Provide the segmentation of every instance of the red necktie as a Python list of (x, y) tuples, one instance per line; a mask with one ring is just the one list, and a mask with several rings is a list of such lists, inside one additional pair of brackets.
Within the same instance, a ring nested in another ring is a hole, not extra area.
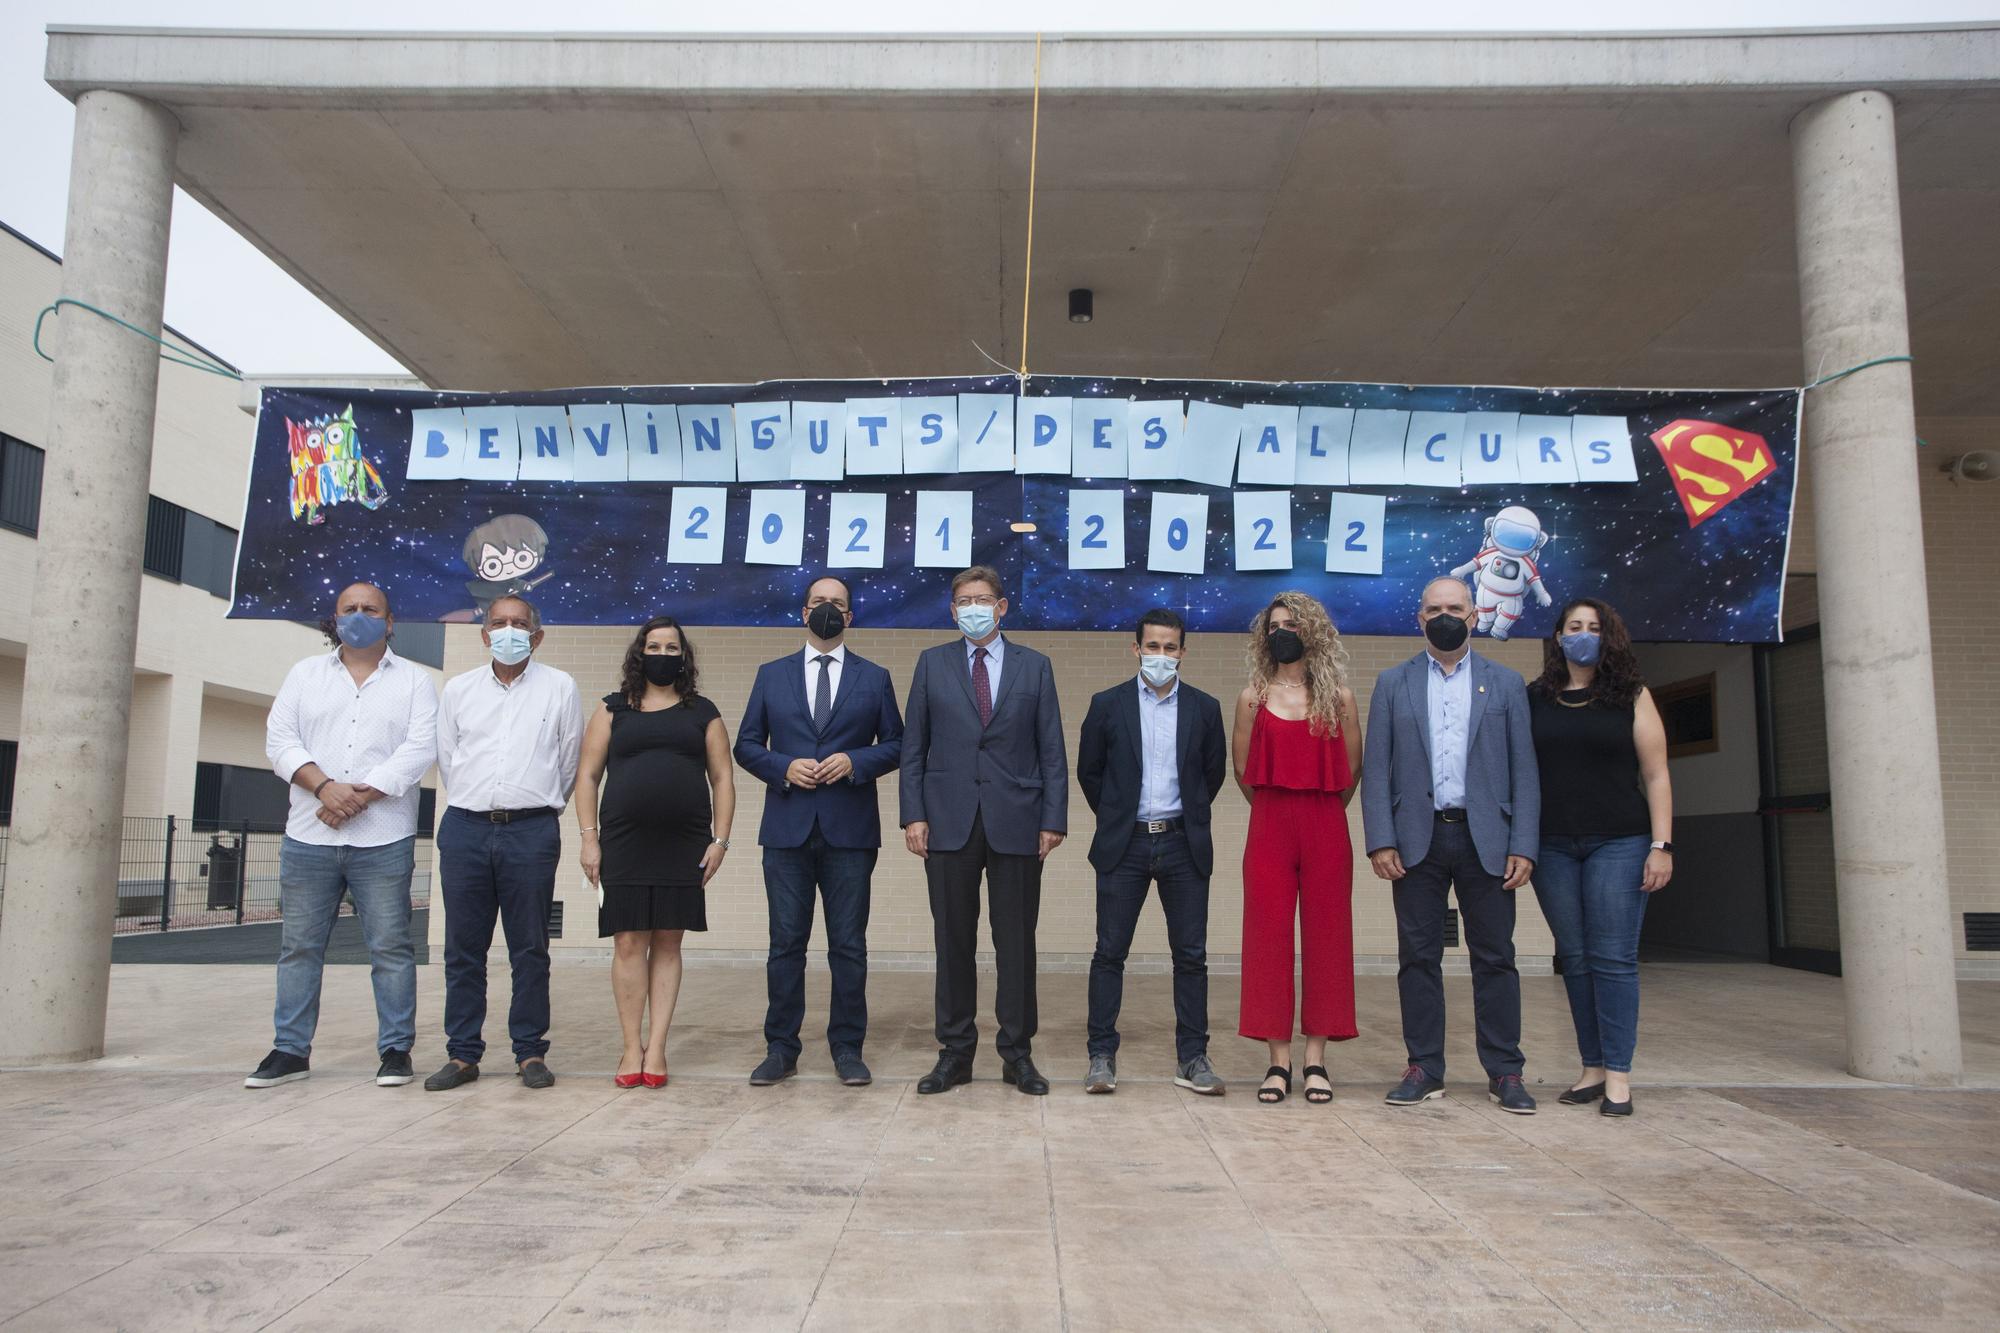
[(986, 665), (987, 649), (975, 648), (972, 677), (975, 699), (983, 728), (990, 723), (993, 713), (993, 705), (990, 681)]

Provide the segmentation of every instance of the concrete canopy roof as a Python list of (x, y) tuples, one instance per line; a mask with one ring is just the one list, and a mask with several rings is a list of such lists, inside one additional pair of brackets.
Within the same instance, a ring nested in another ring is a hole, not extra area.
[[(1787, 125), (1799, 109), (1836, 90), (1882, 88), (1897, 99), (1917, 405), (1923, 415), (2000, 414), (2000, 27), (1712, 36), (1068, 38), (1044, 46), (1030, 366), (1035, 372), (1678, 387), (1785, 384), (1801, 379)], [(1032, 38), (725, 38), (264, 33), (58, 28), (50, 31), (48, 80), (68, 96), (110, 87), (166, 103), (182, 120), (181, 184), (434, 386), (475, 388), (970, 373), (1019, 358)], [(1096, 322), (1069, 325), (1063, 295), (1073, 285), (1096, 290)]]

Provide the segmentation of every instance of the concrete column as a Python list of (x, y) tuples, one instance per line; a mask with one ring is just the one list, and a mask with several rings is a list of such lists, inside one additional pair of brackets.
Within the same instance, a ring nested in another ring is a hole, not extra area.
[[(102, 1054), (128, 743), (128, 727), (159, 362), (157, 345), (88, 312), (66, 307), (55, 322), (57, 354), (40, 527), (37, 577), (29, 623), (14, 821), (0, 938), (0, 1065), (92, 1060)], [(178, 123), (165, 107), (101, 89), (77, 100), (61, 293), (154, 331), (161, 325)]]
[[(1871, 368), (1811, 391), (1804, 406), (1805, 465), (1813, 477), (1827, 718), (1849, 1070), (1860, 1077), (1891, 1082), (1950, 1084), (1962, 1070), (1943, 818), (1910, 366), (1895, 363)], [(1808, 380), (1876, 358), (1909, 353), (1893, 103), (1884, 93), (1866, 90), (1832, 97), (1803, 111), (1791, 125), (1805, 364)]]

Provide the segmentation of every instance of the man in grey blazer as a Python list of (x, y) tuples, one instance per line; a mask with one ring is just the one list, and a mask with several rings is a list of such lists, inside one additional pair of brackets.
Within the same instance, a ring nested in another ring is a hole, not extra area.
[(1362, 781), (1364, 832), (1374, 873), (1393, 884), (1399, 943), (1399, 989), (1408, 1069), (1386, 1099), (1393, 1106), (1415, 1105), (1443, 1094), (1445, 1006), (1441, 964), (1448, 892), (1455, 891), (1472, 966), (1477, 1048), (1489, 1078), (1489, 1096), (1506, 1111), (1531, 1115), (1537, 1107), (1523, 1086), (1520, 1035), (1520, 989), (1514, 954), (1515, 891), (1527, 882), (1539, 850), (1540, 788), (1524, 682), (1519, 674), (1469, 651), (1469, 634), (1476, 607), (1469, 587), (1454, 577), (1440, 577), (1425, 587), (1417, 620), (1428, 642), (1427, 651), (1380, 674), (1370, 703)]
[(925, 860), (937, 958), (935, 1024), (941, 1049), (934, 1069), (918, 1082), (918, 1092), (931, 1095), (969, 1081), (977, 1043), (975, 955), (982, 872), (986, 879), (997, 969), (996, 1012), (1003, 1078), (1025, 1094), (1046, 1095), (1049, 1085), (1032, 1063), (1029, 1049), (1037, 1028), (1035, 948), (1042, 860), (1062, 842), (1067, 829), (1067, 763), (1057, 693), (1048, 657), (1002, 638), (999, 625), (1009, 609), (1000, 575), (990, 567), (974, 566), (953, 577), (950, 605), (959, 636), (920, 655), (909, 693), (902, 744), (900, 814), (908, 850)]

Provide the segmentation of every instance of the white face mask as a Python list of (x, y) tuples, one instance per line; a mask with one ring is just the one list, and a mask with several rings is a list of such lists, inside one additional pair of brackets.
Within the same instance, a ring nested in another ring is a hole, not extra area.
[(1174, 680), (1178, 673), (1179, 663), (1177, 658), (1161, 655), (1144, 654), (1140, 659), (1140, 673), (1150, 686), (1161, 687)]
[(503, 665), (511, 666), (519, 664), (528, 658), (532, 650), (532, 634), (528, 630), (511, 626), (506, 626), (488, 630), (489, 650), (495, 661)]
[(995, 608), (974, 604), (957, 609), (955, 615), (956, 623), (962, 634), (974, 640), (982, 639), (994, 630), (997, 620)]

